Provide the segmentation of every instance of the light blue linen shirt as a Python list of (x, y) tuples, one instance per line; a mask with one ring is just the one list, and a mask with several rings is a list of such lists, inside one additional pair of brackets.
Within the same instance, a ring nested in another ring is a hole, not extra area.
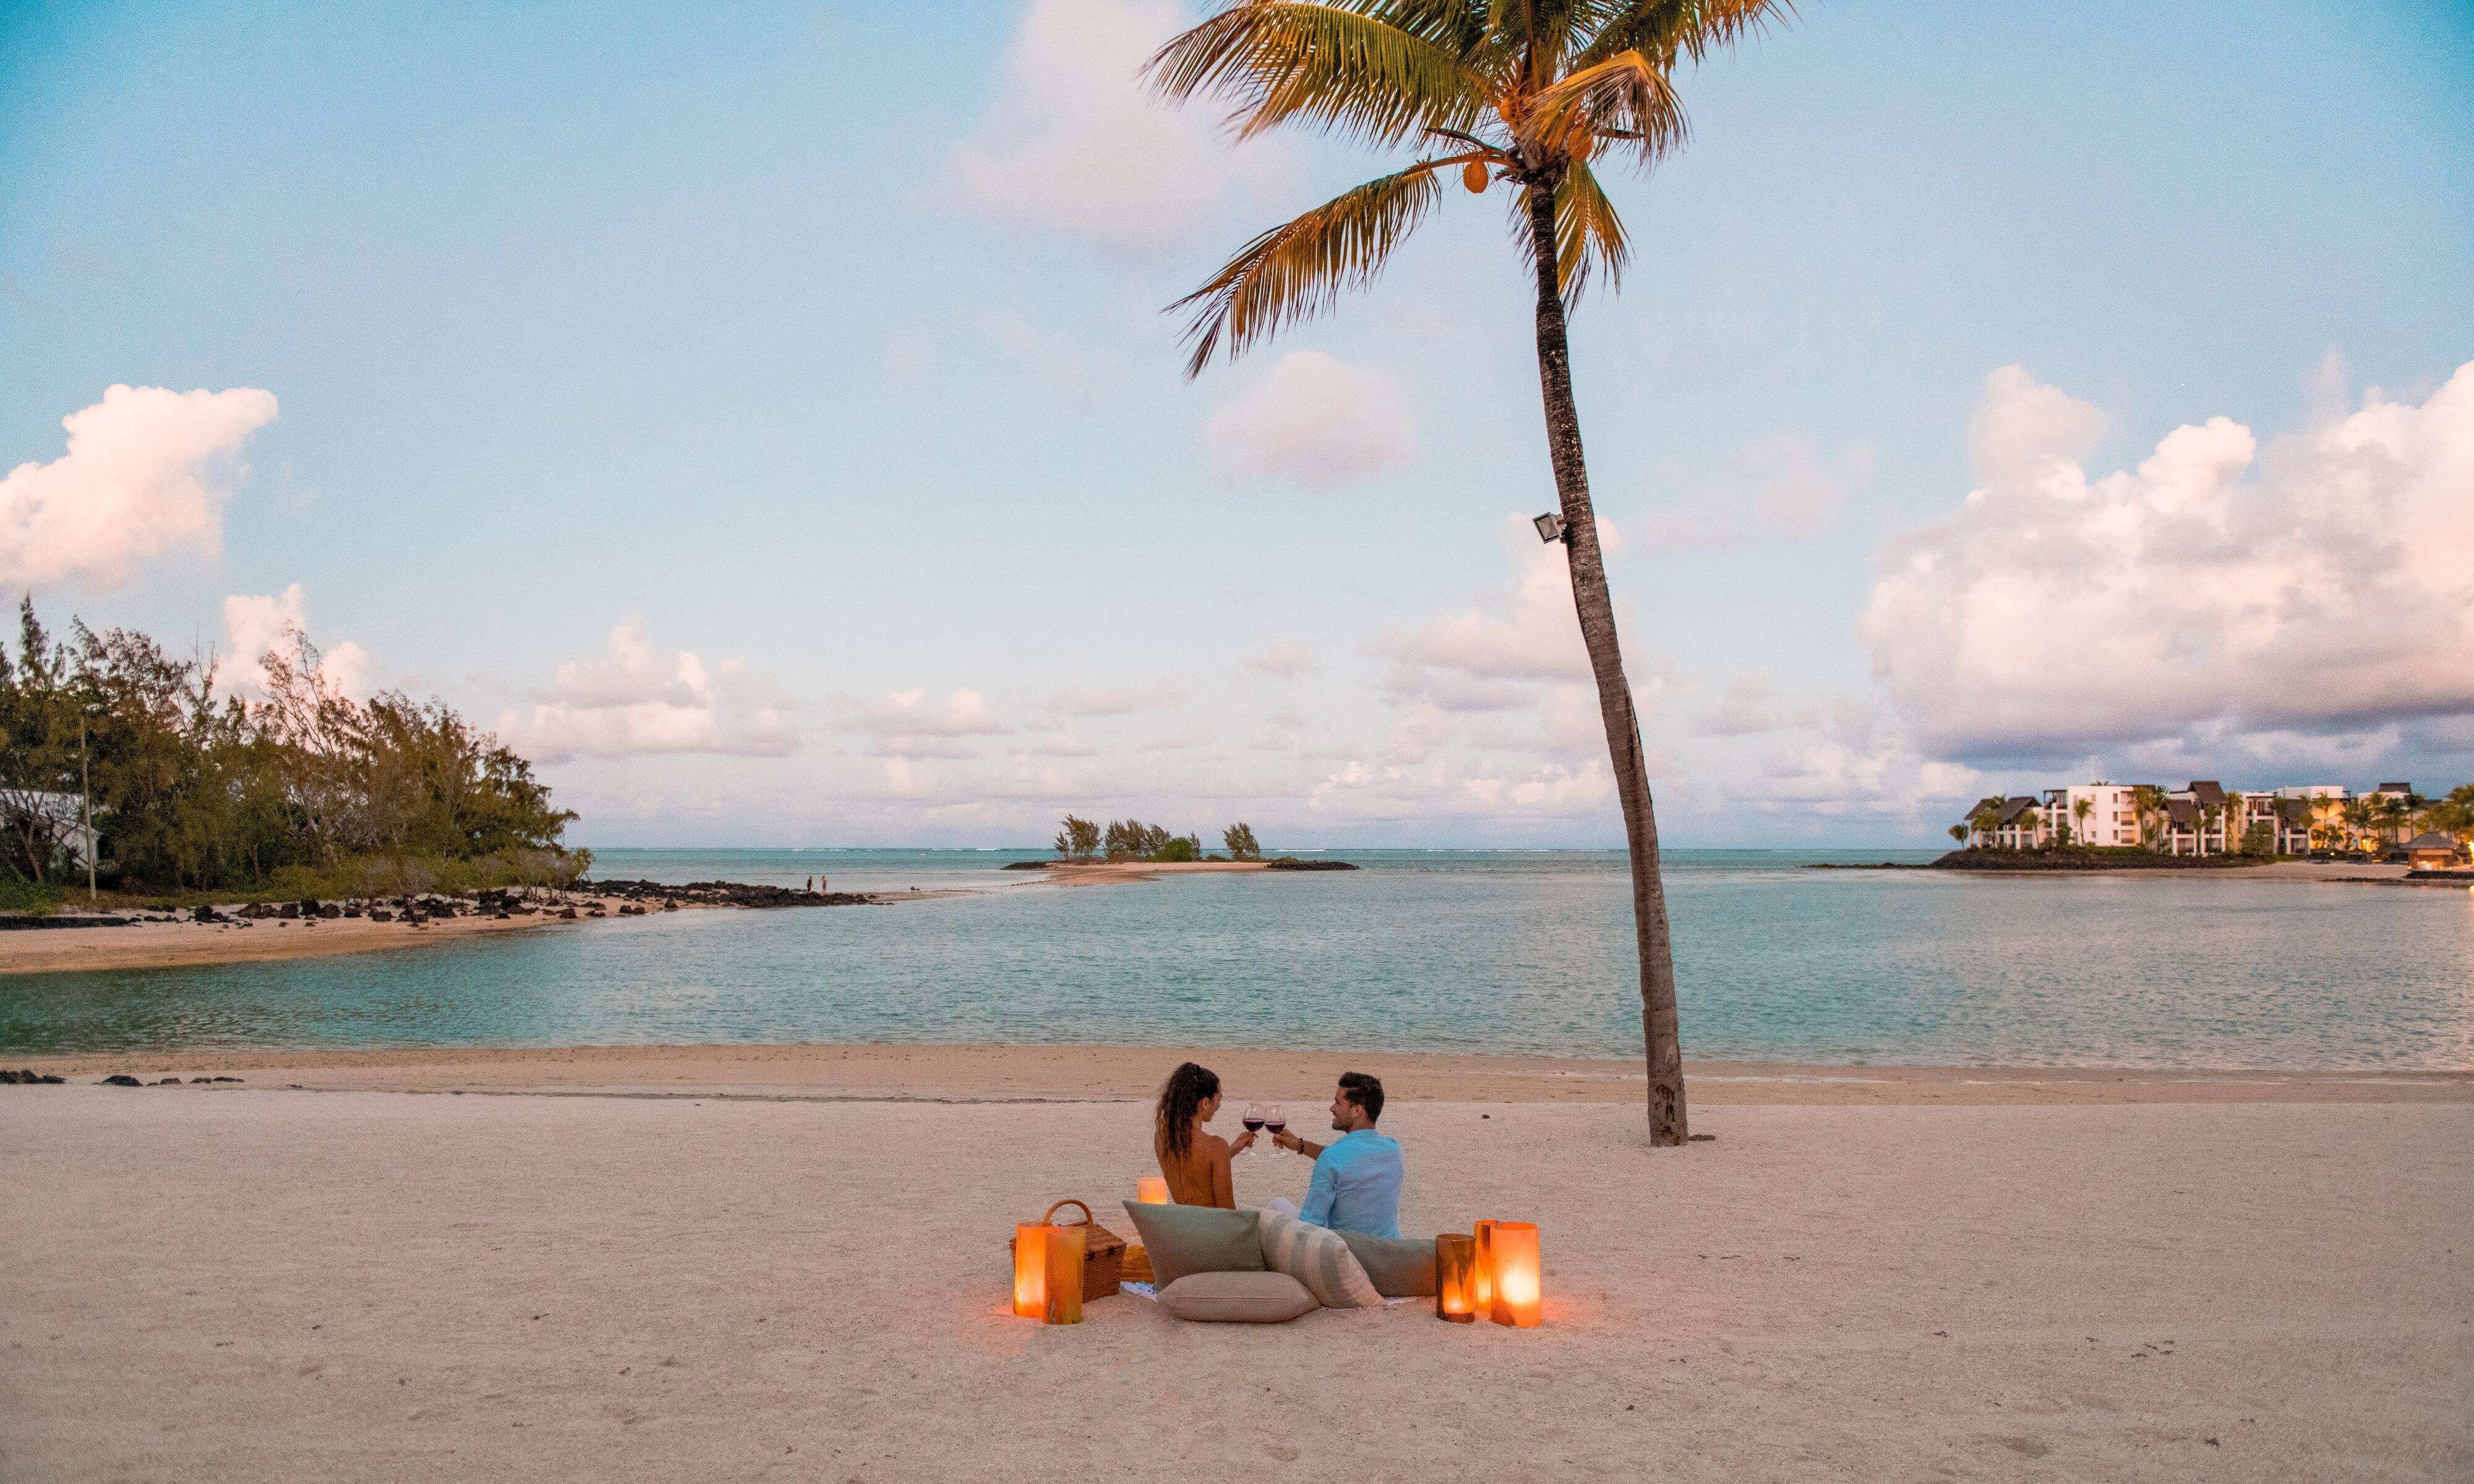
[(1398, 1208), (1405, 1173), (1399, 1143), (1371, 1129), (1351, 1132), (1324, 1149), (1317, 1159), (1298, 1220), (1336, 1231), (1352, 1231), (1392, 1238), (1399, 1237)]

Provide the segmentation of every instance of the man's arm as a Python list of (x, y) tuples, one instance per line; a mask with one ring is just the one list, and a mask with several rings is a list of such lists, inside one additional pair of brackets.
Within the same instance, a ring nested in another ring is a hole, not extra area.
[(1311, 1159), (1320, 1159), (1327, 1146), (1312, 1142), (1301, 1136), (1290, 1133), (1274, 1136), (1275, 1144), (1295, 1150)]
[(1309, 1188), (1298, 1213), (1298, 1220), (1320, 1227), (1328, 1227), (1337, 1193), (1337, 1177), (1334, 1163), (1318, 1158), (1310, 1180)]

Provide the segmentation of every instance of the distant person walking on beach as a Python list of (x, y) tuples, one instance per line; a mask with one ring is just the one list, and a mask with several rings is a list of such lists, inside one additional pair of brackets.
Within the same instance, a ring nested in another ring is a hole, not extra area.
[(1181, 1205), (1235, 1209), (1230, 1163), (1231, 1156), (1251, 1146), (1257, 1136), (1249, 1131), (1233, 1142), (1210, 1134), (1204, 1126), (1216, 1113), (1222, 1101), (1220, 1081), (1213, 1071), (1190, 1062), (1178, 1065), (1162, 1087), (1155, 1111), (1155, 1152), (1173, 1200)]
[[(1343, 1072), (1331, 1109), (1332, 1127), (1344, 1136), (1325, 1147), (1285, 1131), (1274, 1136), (1275, 1143), (1316, 1159), (1304, 1204), (1294, 1210), (1300, 1221), (1337, 1231), (1353, 1231), (1385, 1237), (1398, 1238), (1398, 1206), (1406, 1173), (1399, 1144), (1374, 1128), (1386, 1097), (1380, 1080), (1369, 1074)], [(1286, 1209), (1284, 1198), (1269, 1204)]]

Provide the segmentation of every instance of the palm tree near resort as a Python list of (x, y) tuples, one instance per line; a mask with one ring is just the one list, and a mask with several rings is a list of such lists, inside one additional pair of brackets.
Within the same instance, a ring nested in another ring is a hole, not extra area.
[(2153, 849), (2160, 820), (2167, 808), (2163, 791), (2153, 785), (2141, 784), (2133, 787), (2131, 796), (2137, 830), (2143, 847)]
[(1947, 831), (1959, 848), (1965, 848), (1970, 838), (1970, 826), (1964, 824), (1950, 826)]
[(2364, 838), (2374, 823), (2376, 811), (2370, 800), (2358, 798), (2346, 802), (2340, 812), (2347, 830), (2347, 849), (2358, 851), (2364, 848)]
[(2093, 813), (2095, 805), (2091, 799), (2081, 798), (2074, 802), (2071, 811), (2076, 823), (2077, 844), (2087, 845), (2087, 821)]
[(1578, 619), (1596, 686), (1629, 847), (1648, 1072), (1648, 1113), (1653, 1144), (1681, 1145), (1688, 1137), (1668, 922), (1660, 875), (1657, 827), (1636, 710), (1622, 663), (1589, 486), (1569, 368), (1566, 307), (1594, 276), (1613, 288), (1629, 259), (1629, 239), (1596, 172), (1602, 162), (1646, 169), (1682, 145), (1687, 129), (1672, 73), (1753, 33), (1785, 11), (1784, 0), (1240, 0), (1167, 43), (1148, 68), (1161, 93), (1180, 101), (1210, 95), (1227, 104), (1240, 139), (1290, 123), (1382, 149), (1412, 146), (1419, 157), (1255, 237), (1177, 308), (1191, 309), (1189, 375), (1332, 308), (1341, 292), (1371, 284), (1392, 252), (1440, 205), (1451, 178), (1474, 195), (1501, 189), (1511, 209), (1513, 241), (1536, 279), (1535, 334), (1548, 446)]

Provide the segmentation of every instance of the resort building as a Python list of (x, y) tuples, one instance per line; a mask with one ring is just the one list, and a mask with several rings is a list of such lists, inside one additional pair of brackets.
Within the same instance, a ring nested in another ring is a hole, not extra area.
[(2307, 785), (2246, 793), (2229, 790), (2218, 779), (2194, 779), (2180, 789), (2097, 781), (2013, 798), (1997, 796), (1978, 801), (1964, 821), (1969, 848), (2034, 850), (2064, 844), (2099, 848), (2144, 848), (2170, 854), (2211, 855), (2242, 851), (2295, 855), (2316, 849), (2363, 850), (2402, 834), (2402, 825), (2385, 831), (2372, 828), (2373, 823), (2402, 822), (2420, 802), (2409, 783), (2388, 783), (2359, 797), (2341, 785)]
[(2404, 847), (2410, 867), (2418, 870), (2454, 870), (2466, 863), (2466, 850), (2450, 836), (2437, 832), (2426, 832), (2405, 843)]

